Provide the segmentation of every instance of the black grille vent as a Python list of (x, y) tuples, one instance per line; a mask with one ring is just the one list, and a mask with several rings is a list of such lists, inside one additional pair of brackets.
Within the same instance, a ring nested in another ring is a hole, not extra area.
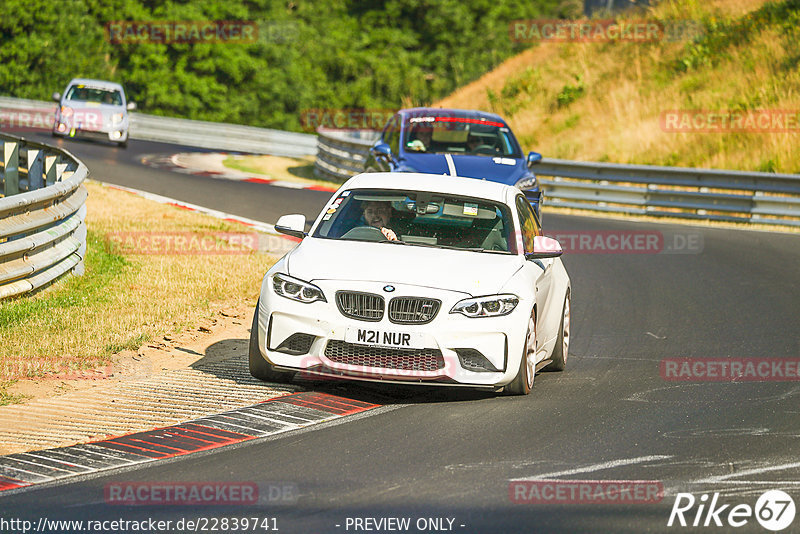
[(455, 350), (459, 358), (461, 366), (465, 369), (475, 372), (498, 372), (499, 370), (478, 350), (470, 348), (460, 348)]
[(444, 360), (441, 353), (438, 349), (422, 349), (406, 350), (378, 347), (372, 347), (348, 343), (340, 340), (329, 340), (325, 350), (325, 356), (333, 362), (366, 367), (418, 371), (434, 371), (444, 368)]
[(344, 291), (340, 291), (336, 293), (336, 303), (341, 313), (347, 317), (367, 321), (379, 321), (383, 318), (385, 303), (383, 296), (367, 293)]
[(391, 322), (399, 324), (423, 324), (428, 323), (434, 319), (440, 308), (441, 301), (434, 299), (418, 297), (396, 297), (391, 300), (389, 304), (389, 318)]
[(307, 354), (316, 338), (312, 335), (303, 333), (295, 333), (285, 340), (275, 349), (276, 351), (294, 355)]

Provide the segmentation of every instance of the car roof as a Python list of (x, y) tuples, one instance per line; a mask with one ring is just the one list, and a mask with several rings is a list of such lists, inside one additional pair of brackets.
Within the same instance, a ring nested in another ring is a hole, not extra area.
[(505, 203), (509, 193), (521, 193), (516, 187), (487, 180), (435, 174), (379, 172), (381, 173), (362, 173), (351, 178), (343, 185), (343, 189), (387, 189), (405, 191), (427, 191), (436, 193), (460, 195), (485, 199), (498, 202)]
[(450, 108), (416, 107), (418, 108), (405, 108), (398, 111), (405, 119), (410, 117), (419, 116), (449, 116), (476, 119), (484, 119), (503, 123), (507, 124), (505, 120), (497, 114), (476, 110), (470, 110)]
[(68, 87), (74, 85), (85, 85), (87, 86), (101, 89), (118, 90), (122, 91), (123, 89), (119, 83), (102, 80), (81, 78), (74, 78), (69, 82)]

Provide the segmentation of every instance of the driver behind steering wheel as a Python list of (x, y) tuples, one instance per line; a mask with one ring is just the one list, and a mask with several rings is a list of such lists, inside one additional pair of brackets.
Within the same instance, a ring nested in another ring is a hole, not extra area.
[(362, 215), (367, 225), (378, 228), (389, 241), (398, 241), (397, 235), (389, 226), (392, 215), (391, 203), (384, 201), (365, 201), (362, 206), (363, 211)]

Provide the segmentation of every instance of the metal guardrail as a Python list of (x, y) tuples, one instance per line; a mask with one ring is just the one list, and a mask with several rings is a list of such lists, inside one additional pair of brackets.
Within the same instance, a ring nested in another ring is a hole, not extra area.
[(83, 183), (88, 175), (87, 167), (67, 151), (0, 133), (0, 185), (3, 195), (0, 199), (0, 299), (23, 294), (46, 285), (67, 273), (83, 274), (86, 246), (85, 203), (88, 193)]
[(369, 153), (369, 148), (379, 136), (379, 132), (367, 131), (342, 132), (330, 131), (318, 131), (317, 144), (317, 156), (315, 162), (315, 175), (320, 178), (336, 181), (342, 183), (355, 174), (363, 172), (365, 163)]
[[(544, 191), (544, 204), (581, 210), (680, 218), (800, 226), (800, 175), (622, 164), (582, 162), (553, 159), (544, 159), (533, 168)], [(315, 172), (318, 176), (342, 182), (354, 174), (363, 171), (368, 150), (378, 135), (361, 133), (358, 137), (344, 133), (319, 131)]]
[[(164, 117), (132, 112), (130, 116), (130, 126), (129, 137), (133, 139), (171, 143), (211, 149), (295, 157), (316, 154), (316, 135), (230, 124)], [(51, 102), (5, 97), (0, 97), (0, 109), (13, 110), (30, 110), (54, 116), (56, 104)], [(42, 123), (43, 131), (48, 131), (52, 124), (52, 118), (49, 123)]]

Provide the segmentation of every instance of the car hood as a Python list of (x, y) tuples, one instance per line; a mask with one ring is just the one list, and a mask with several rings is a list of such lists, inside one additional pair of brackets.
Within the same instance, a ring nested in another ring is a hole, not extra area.
[(111, 116), (114, 114), (121, 113), (126, 114), (127, 110), (125, 106), (88, 102), (82, 102), (68, 101), (62, 104), (75, 110), (73, 111), (91, 112), (105, 116)]
[(466, 293), (474, 296), (496, 294), (522, 265), (524, 260), (520, 256), (508, 254), (483, 253), (399, 244), (337, 240), (308, 237), (286, 257), (288, 275), (307, 281), (331, 280), (374, 281), (384, 283), (405, 284), (436, 288)]
[[(507, 158), (469, 155), (450, 154), (458, 176), (491, 180), (497, 182), (513, 185), (528, 172), (526, 161), (522, 158)], [(417, 172), (436, 174), (450, 174), (446, 154), (423, 154), (405, 153), (400, 163), (401, 170), (413, 170)]]

